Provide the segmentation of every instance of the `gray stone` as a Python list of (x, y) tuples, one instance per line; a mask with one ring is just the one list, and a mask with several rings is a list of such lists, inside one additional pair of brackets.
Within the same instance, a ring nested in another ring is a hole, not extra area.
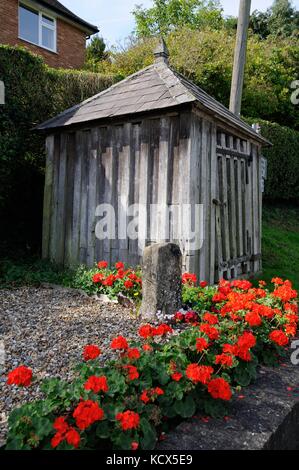
[(161, 451), (180, 450), (266, 450), (299, 450), (299, 367), (292, 365), (289, 360), (284, 366), (273, 368), (260, 367), (257, 381), (236, 394), (229, 408), (229, 417), (223, 420), (217, 419), (202, 420), (202, 415), (197, 415), (187, 421), (182, 422), (178, 427), (167, 435), (165, 441), (158, 444), (157, 450)]
[(144, 249), (143, 264), (143, 285), (142, 290), (143, 298), (140, 313), (142, 318), (149, 320), (155, 320), (158, 310), (164, 315), (170, 315), (174, 313), (180, 308), (182, 303), (181, 296), (182, 255), (179, 246), (173, 243), (156, 243)]

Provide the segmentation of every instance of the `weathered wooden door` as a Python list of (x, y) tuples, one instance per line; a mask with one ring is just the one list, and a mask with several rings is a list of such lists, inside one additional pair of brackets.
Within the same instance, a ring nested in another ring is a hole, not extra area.
[(216, 281), (221, 278), (233, 279), (259, 270), (254, 268), (256, 263), (260, 258), (260, 224), (257, 155), (253, 155), (251, 146), (249, 142), (229, 136), (223, 132), (218, 135), (217, 156), (217, 198), (212, 201), (215, 206), (216, 222)]

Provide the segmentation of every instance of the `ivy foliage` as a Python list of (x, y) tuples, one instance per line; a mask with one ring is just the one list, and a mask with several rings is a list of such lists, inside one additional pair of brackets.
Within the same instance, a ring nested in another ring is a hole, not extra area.
[[(273, 147), (263, 149), (263, 155), (267, 158), (268, 164), (268, 173), (265, 188), (265, 192), (264, 197), (269, 201), (289, 201), (298, 203), (299, 199), (299, 132), (284, 126), (262, 120), (258, 120), (261, 127), (261, 134), (273, 143)], [(256, 119), (249, 119), (250, 123), (256, 122)]]
[[(37, 125), (67, 108), (89, 97), (111, 85), (114, 79), (110, 76), (103, 77), (99, 74), (77, 71), (51, 69), (45, 65), (42, 58), (32, 54), (24, 48), (0, 45), (0, 78), (5, 84), (5, 104), (0, 106), (0, 218), (6, 222), (6, 233), (2, 233), (2, 237), (8, 239), (17, 236), (25, 247), (40, 238), (42, 203), (44, 163), (44, 138), (31, 130)], [(8, 226), (12, 228), (13, 234), (7, 231)]]
[[(298, 107), (293, 104), (291, 98), (294, 91), (292, 84), (299, 75), (299, 42), (291, 38), (269, 36), (266, 40), (261, 40), (258, 35), (251, 33), (249, 37), (242, 110), (243, 115), (266, 120), (290, 127), (299, 129)], [(168, 34), (166, 40), (170, 55), (170, 63), (173, 68), (187, 77), (226, 106), (229, 106), (235, 42), (235, 31), (223, 28), (219, 30), (213, 30), (209, 28), (199, 30), (184, 26)], [(98, 72), (111, 73), (123, 78), (149, 65), (154, 61), (153, 53), (157, 40), (155, 36), (138, 39), (132, 39), (124, 50), (112, 53), (110, 61), (105, 60), (98, 63)]]

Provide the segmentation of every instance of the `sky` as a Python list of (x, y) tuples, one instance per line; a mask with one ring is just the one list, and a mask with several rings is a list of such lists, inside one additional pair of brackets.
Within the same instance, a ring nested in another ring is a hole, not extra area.
[[(129, 36), (134, 29), (134, 19), (131, 12), (136, 4), (141, 4), (145, 7), (150, 7), (152, 4), (152, 0), (64, 0), (60, 0), (64, 5), (85, 20), (99, 27), (101, 36), (105, 39), (109, 46), (123, 43), (124, 39)], [(220, 0), (224, 11), (225, 15), (238, 15), (239, 0)], [(273, 4), (273, 0), (252, 0), (252, 11), (256, 9), (263, 11)], [(299, 9), (299, 0), (294, 0), (293, 3)]]

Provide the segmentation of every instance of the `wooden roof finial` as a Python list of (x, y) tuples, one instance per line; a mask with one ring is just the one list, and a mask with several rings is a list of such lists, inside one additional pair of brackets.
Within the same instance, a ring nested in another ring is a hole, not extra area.
[(163, 62), (168, 65), (169, 63), (169, 52), (165, 42), (163, 38), (161, 37), (157, 46), (155, 50), (154, 49), (155, 63), (159, 63)]

